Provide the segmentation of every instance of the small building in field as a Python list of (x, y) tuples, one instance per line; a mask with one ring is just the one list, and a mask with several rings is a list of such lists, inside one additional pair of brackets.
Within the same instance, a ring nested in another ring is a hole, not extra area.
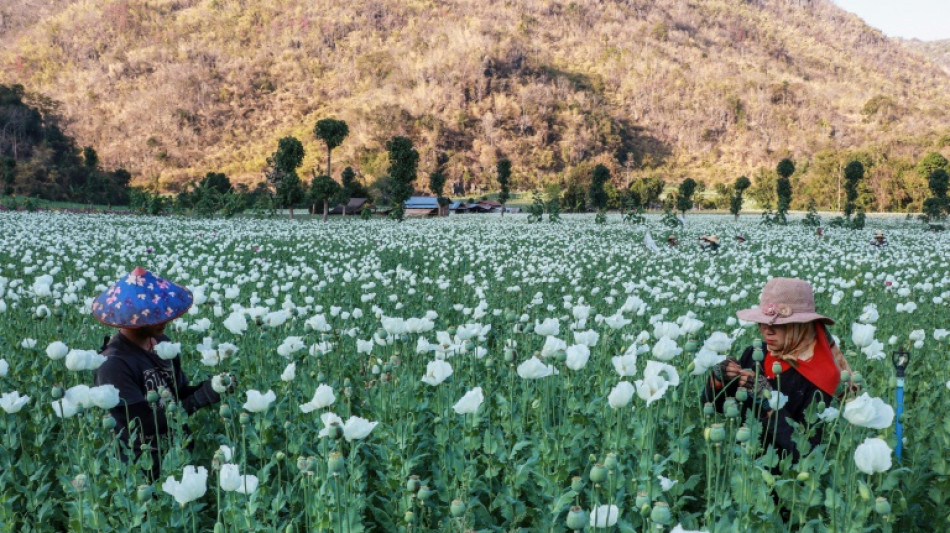
[(460, 201), (456, 201), (449, 204), (448, 208), (449, 212), (457, 214), (464, 214), (469, 212), (469, 206), (465, 203)]
[(437, 198), (433, 197), (412, 197), (403, 204), (404, 214), (407, 218), (414, 218), (435, 216), (439, 216), (439, 207)]
[(336, 206), (331, 210), (329, 212), (330, 215), (360, 215), (364, 207), (372, 208), (372, 202), (366, 198), (351, 198), (346, 205), (340, 204)]

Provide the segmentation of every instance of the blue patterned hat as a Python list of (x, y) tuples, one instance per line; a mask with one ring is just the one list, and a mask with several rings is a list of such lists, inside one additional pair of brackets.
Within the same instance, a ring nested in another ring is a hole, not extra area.
[(112, 327), (133, 329), (165, 323), (186, 313), (193, 303), (192, 293), (186, 288), (150, 273), (142, 267), (138, 267), (127, 276), (114, 283), (110, 288), (96, 298), (91, 307), (94, 317), (104, 324)]

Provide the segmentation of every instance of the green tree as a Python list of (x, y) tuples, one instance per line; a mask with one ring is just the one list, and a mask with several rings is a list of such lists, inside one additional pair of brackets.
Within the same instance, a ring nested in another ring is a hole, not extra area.
[(99, 158), (97, 153), (94, 148), (88, 146), (83, 148), (83, 159), (85, 167), (90, 170), (97, 170), (99, 163)]
[(946, 217), (946, 213), (950, 212), (950, 200), (947, 196), (948, 188), (948, 182), (950, 182), (950, 175), (944, 168), (937, 168), (932, 171), (928, 177), (928, 185), (932, 195), (924, 201), (923, 206), (924, 216), (928, 222), (933, 223)]
[(293, 207), (304, 198), (303, 186), (296, 170), (302, 163), (305, 154), (302, 143), (294, 137), (290, 136), (279, 140), (277, 149), (272, 156), (267, 159), (267, 167), (265, 174), (267, 179), (275, 188), (275, 194), (278, 205), (289, 209), (289, 217), (293, 220)]
[(396, 136), (386, 143), (390, 164), (388, 173), (392, 181), (392, 193), (391, 198), (394, 203), (393, 218), (399, 221), (404, 219), (404, 204), (413, 194), (413, 183), (416, 178), (419, 154), (413, 147), (412, 141), (406, 137)]
[(0, 177), (2, 177), (3, 187), (2, 192), (4, 196), (11, 196), (14, 191), (14, 184), (16, 176), (16, 170), (17, 164), (15, 159), (11, 157), (3, 157), (0, 161)]
[(631, 189), (637, 192), (641, 200), (641, 204), (645, 207), (649, 207), (650, 205), (659, 203), (665, 186), (665, 180), (657, 175), (645, 178), (639, 179), (631, 185)]
[(608, 197), (604, 186), (610, 181), (610, 172), (608, 168), (602, 164), (598, 164), (593, 171), (588, 195), (591, 205), (600, 212), (604, 211), (607, 205)]
[(730, 199), (730, 212), (734, 217), (737, 222), (742, 209), (743, 201), (743, 196), (745, 192), (751, 185), (751, 181), (745, 176), (740, 176), (733, 185), (734, 193)]
[(776, 181), (776, 196), (778, 201), (776, 211), (776, 218), (783, 224), (787, 224), (787, 213), (790, 208), (792, 199), (792, 187), (789, 179), (795, 170), (794, 164), (790, 159), (786, 158), (779, 162), (776, 169), (779, 177)]
[(931, 174), (938, 169), (942, 169), (950, 171), (950, 162), (943, 156), (939, 153), (935, 152), (929, 152), (917, 165), (916, 170), (918, 175), (922, 181), (928, 181)]
[(348, 126), (345, 121), (329, 118), (318, 121), (314, 128), (314, 135), (325, 143), (327, 150), (327, 165), (326, 176), (332, 176), (331, 167), (331, 162), (332, 150), (339, 146), (348, 135), (349, 131)]
[(436, 197), (439, 204), (439, 215), (443, 216), (444, 203), (447, 199), (443, 195), (447, 177), (442, 171), (437, 169), (429, 175), (429, 189)]
[(848, 163), (844, 170), (845, 184), (844, 186), (846, 199), (843, 212), (846, 219), (850, 219), (856, 208), (856, 201), (859, 194), (858, 187), (860, 182), (864, 176), (864, 167), (859, 161), (855, 160)]
[(322, 204), (323, 208), (323, 215), (322, 219), (325, 224), (327, 222), (329, 207), (330, 203), (338, 200), (343, 189), (337, 182), (327, 175), (322, 175), (318, 176), (314, 176), (311, 182), (309, 194), (310, 202), (314, 205)]
[(499, 160), (496, 167), (496, 178), (500, 187), (500, 192), (498, 196), (498, 200), (502, 205), (501, 214), (502, 218), (506, 209), (506, 204), (510, 197), (511, 160), (504, 158)]
[(807, 213), (803, 220), (803, 225), (813, 227), (819, 227), (821, 224), (821, 217), (818, 215), (816, 202), (814, 198), (810, 198), (807, 208)]
[(691, 178), (687, 178), (679, 185), (675, 208), (683, 214), (693, 208), (693, 196), (697, 187), (696, 181)]
[(208, 172), (201, 182), (201, 186), (213, 188), (218, 193), (224, 195), (232, 190), (232, 185), (228, 177), (223, 173)]

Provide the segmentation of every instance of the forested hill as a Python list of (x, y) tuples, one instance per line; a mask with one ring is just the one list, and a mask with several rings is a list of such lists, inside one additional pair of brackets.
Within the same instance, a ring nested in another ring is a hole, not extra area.
[(847, 159), (858, 155), (869, 166), (869, 185), (882, 208), (919, 201), (923, 185), (906, 174), (927, 151), (950, 153), (950, 73), (825, 0), (370, 0), (355, 2), (328, 0), (13, 0), (1, 4), (0, 70), (4, 81), (59, 101), (69, 131), (81, 145), (95, 146), (105, 166), (130, 168), (138, 181), (171, 190), (214, 169), (239, 181), (256, 182), (279, 137), (296, 135), (308, 149), (304, 169), (325, 164), (325, 151), (311, 133), (315, 121), (332, 115), (350, 124), (350, 135), (334, 153), (334, 174), (351, 164), (368, 183), (386, 171), (384, 141), (394, 135), (411, 136), (421, 153), (420, 172), (428, 172), (443, 153), (450, 182), (462, 180), (476, 191), (491, 182), (491, 170), (500, 156), (512, 158), (515, 188), (530, 188), (595, 163), (607, 163), (620, 185), (638, 176), (661, 175), (669, 182), (689, 176), (709, 182), (733, 180), (741, 173), (753, 177), (787, 155), (796, 161), (795, 189), (811, 194), (836, 178)]
[(934, 41), (922, 41), (914, 39), (912, 40), (901, 40), (905, 45), (914, 50), (944, 69), (946, 72), (950, 73), (950, 39)]

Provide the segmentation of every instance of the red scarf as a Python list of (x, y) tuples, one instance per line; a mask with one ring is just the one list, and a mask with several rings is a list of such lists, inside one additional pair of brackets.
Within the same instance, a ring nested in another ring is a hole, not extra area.
[[(806, 361), (797, 361), (794, 367), (800, 374), (817, 387), (829, 395), (834, 396), (842, 375), (834, 360), (830, 345), (825, 335), (822, 327), (816, 327), (816, 339), (813, 356)], [(773, 357), (770, 353), (766, 352), (764, 360), (764, 371), (767, 378), (771, 379), (775, 378), (775, 374), (772, 370), (773, 363), (779, 362), (784, 373), (793, 365)]]

